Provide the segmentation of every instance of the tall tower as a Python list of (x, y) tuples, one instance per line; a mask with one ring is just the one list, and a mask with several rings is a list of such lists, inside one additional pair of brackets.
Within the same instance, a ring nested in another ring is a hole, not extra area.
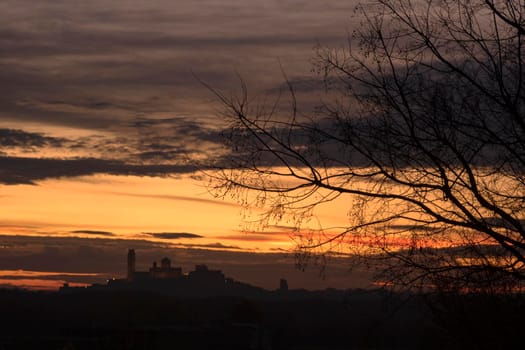
[(279, 290), (283, 292), (289, 291), (288, 290), (288, 284), (287, 280), (282, 278), (281, 280), (280, 278), (280, 285)]
[(128, 269), (127, 276), (128, 281), (132, 281), (134, 279), (135, 269), (135, 253), (134, 249), (129, 249), (128, 252), (127, 261), (127, 265)]

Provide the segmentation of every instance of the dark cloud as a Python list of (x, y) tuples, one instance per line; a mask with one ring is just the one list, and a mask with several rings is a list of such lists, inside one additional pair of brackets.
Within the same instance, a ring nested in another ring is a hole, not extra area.
[(197, 238), (202, 238), (203, 236), (197, 234), (184, 232), (170, 232), (150, 233), (146, 232), (143, 234), (146, 234), (156, 238), (166, 239), (175, 240), (173, 239), (192, 238), (190, 239)]
[[(289, 33), (288, 35), (276, 36), (260, 33), (241, 33), (236, 36), (215, 37), (211, 36), (195, 36), (191, 37), (154, 32), (129, 30), (123, 31), (107, 31), (101, 30), (97, 32), (77, 31), (63, 32), (56, 42), (50, 42), (50, 37), (35, 35), (31, 37), (26, 36), (23, 41), (15, 32), (4, 36), (4, 42), (14, 51), (34, 56), (51, 56), (59, 54), (95, 54), (103, 50), (107, 53), (113, 53), (132, 48), (139, 50), (149, 50), (170, 47), (185, 51), (191, 49), (199, 50), (203, 48), (210, 49), (223, 49), (227, 47), (238, 50), (244, 47), (260, 47), (269, 46), (273, 48), (283, 46), (311, 46), (316, 43), (316, 39), (325, 42), (334, 42), (341, 39), (341, 35), (322, 34), (313, 39), (311, 35)], [(91, 43), (96, 41), (96, 45), (82, 45), (82, 43)]]
[[(241, 248), (237, 246), (231, 245), (226, 245), (219, 242), (214, 243), (204, 244), (180, 243), (176, 245), (180, 247), (191, 248), (198, 248), (228, 250), (241, 250)], [(247, 249), (242, 249), (245, 250)]]
[(235, 235), (219, 236), (216, 238), (228, 240), (247, 241), (260, 242), (275, 241), (280, 239), (278, 238), (286, 239), (288, 242), (289, 238), (285, 236), (277, 237), (276, 236), (281, 233), (266, 233), (262, 234), (246, 233), (248, 234), (239, 235)]
[(187, 153), (183, 150), (173, 150), (169, 151), (152, 151), (144, 152), (134, 155), (137, 157), (141, 159), (141, 160), (150, 161), (164, 161), (173, 160), (178, 158), (182, 155), (186, 154)]
[(58, 1), (40, 1), (37, 5), (30, 1), (8, 1), (5, 6), (10, 10), (0, 12), (0, 119), (22, 122), (35, 121), (41, 124), (65, 125), (82, 128), (107, 129), (144, 114), (172, 112), (174, 116), (186, 115), (195, 116), (216, 114), (209, 93), (195, 78), (192, 71), (213, 86), (230, 88), (238, 83), (234, 71), (239, 71), (257, 91), (267, 90), (281, 80), (277, 56), (281, 59), (290, 76), (309, 70), (312, 48), (317, 42), (333, 44), (346, 37), (346, 27), (353, 6), (346, 1), (338, 0), (330, 3), (269, 1), (263, 5), (228, 0), (218, 3), (211, 1), (180, 1), (175, 3), (162, 0), (134, 3), (94, 0), (81, 5)]
[(335, 89), (340, 91), (344, 91), (346, 87), (345, 82), (340, 79), (329, 77), (323, 79), (319, 77), (302, 76), (304, 77), (297, 76), (279, 84), (275, 87), (272, 87), (266, 91), (270, 93), (285, 92), (289, 91), (291, 85), (292, 89), (293, 87), (294, 92), (307, 93), (314, 92), (318, 94), (330, 89)]
[[(217, 155), (224, 153), (222, 129), (209, 127), (188, 118), (150, 118), (140, 117), (131, 122), (124, 123), (123, 128), (132, 135), (109, 141), (105, 144), (101, 143), (95, 147), (102, 153), (110, 156), (116, 154), (123, 153), (123, 149), (127, 153), (126, 157), (140, 163), (155, 164), (170, 164), (177, 161), (187, 161), (191, 162), (197, 159), (217, 159)], [(108, 149), (114, 149), (116, 152), (107, 152)]]
[(193, 139), (197, 141), (208, 141), (212, 143), (216, 143), (221, 142), (224, 138), (222, 129), (218, 128), (211, 128), (206, 126), (201, 123), (191, 119), (182, 117), (174, 118), (146, 118), (142, 117), (126, 124), (131, 127), (139, 130), (139, 135), (150, 136), (154, 134), (155, 138), (145, 138), (142, 143), (143, 146), (155, 151), (159, 150), (163, 151), (170, 150), (174, 147), (174, 141), (188, 141)]
[(106, 231), (88, 230), (74, 230), (76, 231), (71, 231), (71, 233), (86, 234), (90, 235), (109, 236), (114, 236), (115, 234), (111, 232)]
[(295, 226), (279, 225), (269, 225), (268, 228), (273, 229), (281, 230), (286, 231), (296, 231), (299, 229)]
[[(420, 248), (419, 254), (422, 254), (422, 257), (427, 257), (444, 261), (446, 260), (469, 259), (496, 259), (507, 258), (513, 255), (499, 244), (491, 244), (477, 243), (479, 244), (474, 244), (452, 245), (448, 247), (430, 247)], [(409, 255), (413, 254), (412, 247), (401, 251), (400, 255)]]
[(55, 147), (60, 147), (64, 145), (64, 144), (69, 141), (63, 138), (50, 137), (40, 133), (32, 133), (17, 129), (12, 129), (0, 128), (0, 147), (14, 147), (31, 148), (48, 146)]
[(38, 181), (50, 178), (71, 177), (98, 174), (146, 176), (165, 176), (173, 174), (177, 174), (190, 173), (195, 171), (195, 167), (190, 165), (145, 165), (129, 164), (122, 161), (98, 159), (92, 158), (68, 159), (38, 158), (4, 157), (0, 157), (0, 183), (7, 184), (33, 184)]
[(16, 280), (35, 279), (47, 280), (66, 281), (71, 282), (94, 283), (100, 282), (101, 278), (107, 279), (111, 275), (97, 274), (77, 274), (73, 273), (45, 274), (45, 272), (41, 274), (36, 275), (31, 273), (24, 274), (24, 271), (17, 271), (18, 274), (9, 274), (9, 270), (6, 274), (0, 275), (1, 279), (13, 280), (16, 284)]
[(166, 150), (171, 151), (173, 148), (173, 146), (168, 144), (164, 144), (155, 142), (156, 143), (150, 143), (145, 145), (147, 148), (155, 150), (164, 151)]
[[(515, 226), (513, 226), (513, 223), (511, 223), (506, 220), (500, 219), (502, 218), (492, 217), (487, 217), (489, 218), (484, 218), (484, 221), (488, 223), (488, 224), (496, 227), (507, 228), (515, 229)], [(516, 222), (520, 224), (523, 227), (525, 227), (525, 219), (523, 218), (517, 218)]]
[(389, 225), (388, 228), (394, 230), (399, 231), (403, 231), (424, 232), (433, 232), (443, 230), (445, 229), (442, 227), (434, 227), (427, 225), (415, 225), (405, 224), (407, 225), (401, 224), (397, 224), (393, 225)]
[(293, 253), (290, 250), (282, 248), (270, 248), (270, 251), (274, 252), (289, 253)]

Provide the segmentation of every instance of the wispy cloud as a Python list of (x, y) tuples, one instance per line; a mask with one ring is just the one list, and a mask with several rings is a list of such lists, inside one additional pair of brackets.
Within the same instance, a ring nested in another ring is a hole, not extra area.
[(215, 237), (219, 239), (230, 240), (240, 241), (253, 242), (259, 242), (280, 241), (284, 241), (288, 242), (290, 240), (286, 234), (284, 235), (275, 234), (275, 233), (267, 235), (263, 234), (245, 233), (247, 234), (235, 235), (228, 235)]
[(92, 235), (105, 236), (114, 236), (115, 234), (111, 232), (106, 231), (88, 230), (73, 230), (75, 231), (71, 231), (71, 233), (84, 234)]
[(239, 207), (238, 204), (221, 200), (216, 200), (203, 198), (193, 197), (174, 195), (150, 194), (129, 193), (123, 192), (108, 192), (108, 194), (141, 198), (147, 198), (168, 200), (179, 201), (186, 201), (190, 202), (210, 204), (231, 207)]
[(154, 233), (144, 232), (144, 234), (157, 238), (173, 240), (187, 238), (185, 239), (202, 238), (203, 236), (197, 234), (184, 232), (164, 232)]
[[(232, 245), (226, 245), (222, 243), (218, 242), (215, 243), (203, 244), (181, 243), (177, 244), (177, 246), (181, 247), (190, 248), (204, 248), (208, 249), (229, 250), (240, 250), (242, 249), (238, 246)], [(247, 249), (243, 249), (244, 251), (248, 251)]]

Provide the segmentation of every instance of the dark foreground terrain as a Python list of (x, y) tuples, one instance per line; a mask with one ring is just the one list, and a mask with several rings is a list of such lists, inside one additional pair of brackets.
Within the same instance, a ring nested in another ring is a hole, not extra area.
[(521, 296), (498, 298), (482, 296), (444, 296), (434, 299), (429, 307), (428, 297), (393, 294), (381, 291), (269, 292), (265, 297), (251, 298), (232, 297), (184, 298), (134, 291), (92, 291), (69, 293), (50, 293), (15, 290), (0, 290), (0, 349), (239, 349), (468, 349), (484, 348), (493, 349), (520, 348), (523, 310)]

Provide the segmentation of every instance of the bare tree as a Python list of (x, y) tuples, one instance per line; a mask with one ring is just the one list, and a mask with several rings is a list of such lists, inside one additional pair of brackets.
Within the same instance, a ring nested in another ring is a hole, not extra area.
[[(298, 252), (308, 254), (339, 252), (352, 253), (379, 264), (382, 281), (411, 286), (440, 286), (446, 288), (507, 288), (508, 284), (521, 283), (525, 276), (525, 95), (524, 78), (525, 1), (515, 0), (374, 0), (358, 6), (357, 11), (363, 20), (362, 26), (350, 36), (348, 46), (340, 49), (318, 48), (314, 65), (323, 78), (332, 100), (310, 116), (298, 113), (293, 85), (289, 82), (293, 105), (287, 119), (276, 106), (252, 106), (244, 89), (237, 99), (215, 92), (225, 106), (230, 125), (228, 143), (232, 151), (221, 171), (213, 174), (212, 188), (217, 195), (233, 195), (246, 205), (258, 204), (266, 208), (265, 223), (292, 220), (297, 229)], [(341, 211), (348, 214), (348, 226), (305, 233), (301, 228), (319, 205), (335, 200), (346, 205)]]

